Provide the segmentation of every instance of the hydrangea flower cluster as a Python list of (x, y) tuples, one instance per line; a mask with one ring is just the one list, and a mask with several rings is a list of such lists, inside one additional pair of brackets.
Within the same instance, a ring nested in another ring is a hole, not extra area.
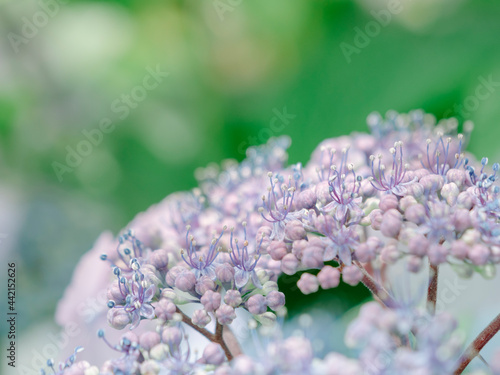
[[(322, 141), (307, 164), (287, 165), (288, 138), (271, 139), (266, 145), (250, 148), (244, 162), (227, 161), (220, 167), (212, 166), (196, 171), (199, 187), (189, 192), (173, 194), (135, 219), (100, 258), (109, 264), (107, 319), (110, 328), (127, 331), (116, 345), (108, 341), (104, 330), (99, 330), (97, 337), (119, 354), (99, 368), (73, 362), (60, 370), (66, 374), (181, 374), (212, 373), (217, 375), (269, 374), (460, 374), (500, 328), (500, 315), (466, 348), (453, 317), (445, 313), (435, 314), (439, 267), (448, 263), (464, 278), (478, 272), (488, 278), (493, 276), (500, 259), (500, 188), (497, 184), (499, 164), (490, 165), (487, 157), (479, 160), (464, 152), (473, 126), (467, 122), (459, 134), (456, 119), (443, 120), (436, 124), (434, 117), (419, 110), (405, 114), (389, 111), (385, 118), (376, 113), (369, 115), (367, 122), (372, 134), (356, 134)], [(333, 352), (319, 358), (305, 332), (282, 338), (276, 325), (286, 313), (284, 293), (278, 289), (277, 281), (281, 274), (292, 275), (302, 272), (296, 286), (305, 294), (337, 287), (341, 281), (350, 285), (364, 284), (373, 295), (374, 301), (365, 304), (347, 330), (345, 341), (358, 355), (352, 356)], [(405, 267), (410, 273), (429, 272), (425, 303), (402, 301), (393, 293), (386, 274), (389, 267)], [(248, 321), (254, 336), (258, 327), (276, 326), (267, 345), (257, 345), (256, 356), (245, 354), (232, 325), (238, 318)], [(192, 349), (191, 331), (207, 339), (202, 353)], [(500, 363), (489, 363), (490, 374), (500, 374)], [(145, 321), (154, 323), (154, 329), (144, 328)]]

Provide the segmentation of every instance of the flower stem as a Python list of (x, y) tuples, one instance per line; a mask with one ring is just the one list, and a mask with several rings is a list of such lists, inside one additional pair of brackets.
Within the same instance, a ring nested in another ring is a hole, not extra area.
[[(228, 327), (227, 326), (225, 330), (220, 323), (216, 322), (216, 329), (215, 334), (209, 331), (194, 324), (188, 316), (177, 307), (177, 311), (182, 317), (182, 322), (183, 322), (204, 336), (210, 341), (216, 343), (220, 345), (224, 351), (229, 362), (237, 355), (241, 353), (238, 342)], [(233, 347), (233, 350), (226, 344), (227, 339)], [(223, 338), (223, 335), (226, 336), (226, 339)]]
[(458, 366), (453, 375), (460, 375), (474, 358), (477, 356), (482, 349), (495, 335), (500, 329), (500, 314), (498, 314), (493, 320), (476, 338), (468, 347), (465, 351), (460, 358), (458, 362)]
[(429, 280), (427, 296), (427, 306), (429, 313), (433, 315), (435, 314), (437, 298), (438, 282), (438, 272), (439, 270), (437, 265), (430, 264), (429, 269)]
[(395, 302), (386, 289), (377, 282), (368, 272), (360, 262), (354, 260), (354, 264), (363, 272), (363, 277), (361, 281), (371, 292), (374, 298), (379, 302), (386, 307), (395, 306)]

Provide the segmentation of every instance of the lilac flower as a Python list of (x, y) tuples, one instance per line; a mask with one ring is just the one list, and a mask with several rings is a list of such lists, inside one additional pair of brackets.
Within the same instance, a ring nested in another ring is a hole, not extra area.
[[(278, 175), (274, 178), (272, 172), (269, 172), (268, 175), (270, 183), (268, 190), (267, 202), (265, 194), (262, 197), (262, 206), (259, 211), (264, 219), (265, 220), (273, 224), (273, 230), (270, 239), (284, 240), (285, 235), (285, 226), (287, 222), (295, 218), (294, 214), (290, 214), (296, 189), (296, 187), (292, 185), (292, 177), (289, 178), (288, 184), (285, 184), (282, 176)], [(266, 216), (263, 211), (268, 211)]]
[[(77, 365), (78, 363), (75, 364), (76, 357), (77, 353), (81, 352), (85, 349), (84, 348), (80, 346), (79, 346), (74, 349), (74, 353), (65, 361), (64, 362), (60, 362), (57, 368), (54, 367), (55, 364), (53, 359), (51, 359), (47, 360), (47, 365), (52, 371), (54, 375), (62, 375), (73, 366)], [(42, 375), (46, 375), (46, 373), (44, 369), (40, 369), (40, 374)]]
[(443, 132), (438, 132), (438, 139), (434, 145), (434, 147), (431, 146), (432, 142), (432, 139), (427, 139), (426, 157), (420, 156), (421, 163), (422, 167), (437, 175), (445, 176), (447, 171), (452, 168), (459, 168), (464, 161), (464, 155), (462, 152), (462, 145), (464, 137), (462, 134), (458, 134), (459, 145), (450, 149), (452, 141), (452, 137), (447, 137), (445, 141), (443, 138)]
[(203, 276), (207, 276), (214, 280), (216, 278), (214, 262), (218, 255), (221, 248), (219, 243), (227, 227), (225, 225), (222, 232), (218, 238), (213, 238), (210, 243), (208, 250), (204, 253), (198, 248), (193, 236), (189, 236), (191, 226), (187, 226), (186, 240), (187, 250), (181, 249), (181, 258), (193, 269), (197, 279)]
[[(407, 165), (404, 164), (403, 159), (403, 142), (396, 142), (393, 148), (390, 149), (393, 159), (392, 169), (387, 179), (385, 173), (385, 165), (381, 164), (382, 155), (379, 153), (378, 160), (378, 173), (375, 173), (374, 163), (375, 157), (374, 155), (370, 155), (372, 176), (370, 180), (371, 185), (376, 189), (380, 191), (391, 193), (398, 196), (404, 196), (407, 191), (404, 186), (415, 182), (416, 178), (410, 181), (405, 181)], [(398, 149), (399, 151), (399, 157), (398, 154)]]
[(139, 366), (139, 362), (141, 354), (138, 337), (131, 332), (124, 334), (118, 345), (113, 345), (106, 339), (104, 331), (101, 328), (97, 333), (98, 338), (102, 339), (109, 348), (122, 354), (123, 355), (119, 358), (107, 361), (103, 366), (101, 373), (126, 374), (135, 374)]
[(247, 239), (246, 230), (247, 223), (243, 222), (242, 224), (244, 232), (244, 238), (243, 245), (240, 249), (238, 238), (234, 238), (234, 244), (233, 241), (233, 228), (231, 231), (231, 235), (230, 242), (231, 250), (229, 254), (232, 264), (236, 268), (235, 277), (235, 286), (239, 289), (245, 286), (248, 282), (251, 279), (254, 286), (258, 288), (263, 288), (255, 272), (255, 268), (261, 256), (260, 249), (264, 236), (262, 238), (253, 254), (249, 252), (248, 247), (249, 244)]

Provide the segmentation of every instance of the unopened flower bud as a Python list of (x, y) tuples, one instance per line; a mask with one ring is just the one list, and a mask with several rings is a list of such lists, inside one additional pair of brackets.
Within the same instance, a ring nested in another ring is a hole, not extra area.
[(323, 289), (335, 288), (339, 285), (340, 277), (340, 273), (338, 269), (332, 266), (326, 265), (320, 271), (317, 276), (319, 283)]
[(236, 315), (233, 307), (229, 306), (230, 305), (223, 304), (217, 309), (216, 314), (217, 319), (220, 324), (224, 325), (232, 323), (233, 320), (236, 319)]
[(297, 283), (298, 288), (300, 289), (302, 293), (306, 295), (309, 294), (317, 292), (319, 288), (319, 283), (316, 276), (313, 275), (308, 273), (303, 273)]
[(224, 298), (224, 302), (228, 305), (234, 308), (235, 308), (241, 305), (242, 301), (241, 295), (239, 291), (237, 290), (228, 290), (225, 295)]
[(270, 308), (275, 311), (279, 310), (279, 309), (285, 305), (285, 297), (284, 293), (275, 290), (267, 294), (266, 298), (266, 302), (269, 307)]
[(258, 294), (251, 296), (246, 303), (246, 307), (250, 313), (256, 315), (263, 314), (267, 309), (267, 305), (265, 297), (259, 294)]
[(348, 284), (352, 286), (356, 285), (362, 280), (363, 276), (363, 275), (361, 271), (357, 266), (354, 265), (350, 266), (344, 267), (342, 273), (343, 281)]
[(281, 260), (288, 252), (286, 245), (283, 241), (271, 241), (269, 246), (268, 248), (268, 252), (272, 259), (275, 260)]
[(401, 229), (403, 221), (402, 215), (395, 209), (391, 209), (384, 213), (382, 218), (382, 222), (380, 228), (383, 235), (387, 237), (393, 237), (393, 238), (397, 237)]
[(220, 307), (221, 301), (221, 297), (220, 293), (212, 291), (213, 290), (207, 290), (201, 298), (200, 302), (203, 304), (204, 308), (208, 311), (213, 311)]
[(297, 269), (299, 262), (295, 255), (290, 253), (290, 254), (285, 255), (281, 261), (281, 269), (285, 274), (289, 275), (293, 275), (297, 270)]
[(211, 342), (205, 348), (203, 352), (202, 359), (204, 363), (217, 366), (221, 365), (226, 359), (226, 356), (223, 349), (222, 348), (219, 344)]
[(153, 331), (149, 331), (141, 334), (139, 340), (140, 347), (148, 351), (161, 342), (160, 336), (157, 332)]
[(197, 309), (199, 310), (195, 310), (193, 314), (191, 319), (192, 323), (202, 328), (209, 324), (211, 322), (211, 318), (210, 316), (205, 309)]

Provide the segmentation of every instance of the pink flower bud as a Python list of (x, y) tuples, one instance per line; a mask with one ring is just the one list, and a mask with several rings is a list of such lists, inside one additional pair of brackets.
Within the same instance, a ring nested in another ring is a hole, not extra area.
[(335, 288), (339, 285), (340, 277), (340, 273), (338, 269), (328, 265), (325, 265), (318, 274), (317, 278), (322, 288), (325, 289)]
[(472, 227), (470, 215), (470, 211), (469, 210), (464, 208), (461, 208), (456, 210), (456, 211), (453, 215), (453, 224), (455, 228), (456, 231), (462, 232)]
[(328, 181), (322, 181), (315, 186), (315, 193), (317, 197), (317, 200), (320, 201), (323, 206), (331, 202), (332, 200), (330, 193)]
[(324, 263), (323, 261), (323, 257), (324, 249), (320, 247), (314, 246), (309, 246), (304, 250), (301, 261), (306, 268), (317, 268), (321, 267)]
[(297, 283), (298, 288), (300, 289), (302, 293), (306, 295), (309, 294), (317, 292), (319, 288), (319, 283), (316, 276), (313, 275), (308, 273), (303, 273)]
[(248, 311), (252, 314), (257, 315), (261, 314), (267, 311), (267, 305), (265, 297), (259, 294), (251, 296), (246, 303), (246, 307)]
[(380, 256), (381, 260), (386, 263), (391, 264), (395, 263), (399, 258), (400, 257), (400, 253), (395, 245), (391, 244), (386, 246), (381, 250)]
[(131, 318), (130, 316), (124, 309), (120, 308), (112, 308), (108, 310), (107, 316), (107, 320), (109, 324), (109, 325), (118, 330), (120, 330), (124, 328), (131, 322)]
[(372, 196), (376, 195), (377, 191), (373, 186), (368, 179), (366, 179), (361, 182), (361, 189), (360, 189), (363, 196), (368, 198), (369, 197), (374, 197)]
[(343, 281), (348, 284), (352, 286), (356, 285), (362, 280), (363, 276), (363, 275), (361, 271), (357, 266), (354, 265), (350, 266), (344, 267), (342, 273)]
[(468, 249), (468, 258), (476, 265), (485, 265), (488, 261), (490, 254), (490, 250), (485, 245), (481, 244), (477, 244)]
[(119, 287), (118, 284), (118, 280), (114, 280), (110, 287), (108, 288), (107, 293), (107, 298), (116, 302), (117, 303), (121, 303), (125, 301), (125, 299), (121, 292)]
[(470, 210), (473, 206), (474, 205), (472, 195), (467, 191), (464, 192), (460, 193), (457, 198), (456, 204), (460, 207), (462, 207), (468, 210)]
[(213, 311), (217, 309), (220, 306), (221, 302), (221, 297), (220, 293), (212, 291), (213, 290), (209, 290), (205, 292), (200, 301), (204, 307), (207, 311)]
[(269, 307), (273, 310), (276, 311), (285, 305), (285, 297), (284, 293), (274, 290), (270, 292), (269, 292), (266, 297), (266, 302)]
[(430, 174), (423, 177), (419, 180), (419, 183), (424, 187), (425, 191), (440, 191), (444, 184), (444, 180), (442, 176), (434, 174)]
[(387, 237), (393, 237), (393, 238), (397, 237), (400, 231), (402, 226), (403, 220), (401, 213), (395, 209), (391, 209), (384, 213), (382, 218), (382, 222), (380, 228), (382, 234)]
[(392, 209), (397, 209), (398, 207), (398, 199), (395, 195), (391, 194), (384, 194), (381, 198), (380, 200), (379, 207), (383, 212), (386, 212)]
[(419, 225), (425, 222), (426, 218), (426, 214), (425, 207), (421, 204), (416, 204), (409, 207), (405, 210), (405, 218), (409, 221), (415, 224)]
[(271, 241), (271, 242), (268, 248), (268, 252), (272, 259), (275, 260), (280, 260), (288, 253), (286, 245), (283, 241)]
[(457, 258), (461, 260), (465, 259), (467, 255), (469, 250), (469, 246), (465, 242), (461, 240), (458, 240), (453, 242), (451, 246), (450, 253)]
[(438, 265), (446, 262), (446, 258), (448, 253), (446, 247), (440, 244), (431, 244), (428, 249), (428, 255), (430, 263), (434, 265)]
[(402, 198), (401, 199), (399, 203), (399, 206), (403, 212), (410, 206), (418, 203), (414, 197), (410, 195), (409, 195)]
[(462, 170), (452, 168), (447, 171), (446, 176), (447, 181), (455, 183), (459, 188), (463, 186), (465, 182), (465, 172)]
[(442, 197), (444, 197), (447, 203), (451, 206), (453, 206), (456, 202), (460, 191), (458, 187), (455, 183), (451, 182), (451, 183), (446, 184), (442, 187), (441, 192)]
[(303, 252), (306, 247), (309, 246), (309, 242), (306, 240), (297, 240), (299, 241), (294, 241), (292, 245), (292, 254), (293, 254), (299, 259), (303, 258), (302, 257)]
[(162, 298), (158, 303), (155, 309), (155, 313), (158, 318), (165, 321), (172, 320), (173, 318), (174, 313), (175, 315), (177, 309), (175, 304), (170, 300), (165, 298)]
[(287, 238), (292, 241), (294, 241), (306, 238), (306, 232), (301, 222), (297, 220), (292, 220), (287, 223), (285, 227), (285, 232), (286, 238)]
[(217, 319), (220, 324), (224, 325), (232, 323), (233, 320), (236, 319), (236, 315), (233, 307), (223, 304), (216, 311), (216, 315)]
[(198, 294), (203, 295), (209, 290), (213, 291), (214, 289), (215, 291), (215, 284), (213, 280), (210, 277), (206, 276), (201, 276), (196, 282), (195, 286), (195, 290)]
[(241, 305), (242, 301), (241, 295), (239, 291), (237, 290), (228, 290), (225, 295), (224, 298), (224, 302), (228, 305), (234, 308), (235, 308)]
[(167, 250), (159, 249), (152, 252), (149, 258), (149, 262), (158, 270), (164, 270), (167, 268), (168, 264), (168, 254)]
[(425, 256), (427, 254), (427, 250), (429, 246), (429, 242), (428, 240), (424, 235), (420, 234), (415, 234), (414, 236), (410, 238), (408, 245), (409, 250), (411, 254), (416, 256), (421, 257)]
[(421, 197), (424, 193), (425, 190), (423, 185), (419, 183), (415, 182), (416, 183), (412, 183), (405, 186), (407, 194), (407, 196), (413, 196), (411, 197), (417, 198)]
[(415, 273), (419, 272), (422, 266), (422, 259), (416, 256), (410, 256), (408, 260), (407, 267), (407, 269), (411, 272)]
[(383, 211), (379, 209), (374, 209), (369, 215), (369, 217), (371, 221), (371, 225), (372, 229), (379, 231), (381, 226), (382, 221)]
[(305, 190), (299, 193), (294, 203), (295, 203), (296, 207), (297, 210), (306, 209), (310, 209), (314, 207), (316, 203), (317, 199), (316, 195), (312, 189), (305, 189)]
[(194, 274), (188, 270), (184, 270), (184, 271), (177, 275), (177, 276), (175, 280), (175, 287), (182, 291), (187, 292), (193, 290), (196, 282), (196, 278)]
[(161, 336), (163, 343), (176, 347), (180, 345), (183, 336), (181, 331), (178, 327), (174, 326), (168, 326), (161, 331)]
[(172, 287), (175, 286), (175, 281), (178, 275), (181, 273), (186, 271), (186, 268), (184, 267), (179, 266), (175, 266), (167, 272), (165, 280), (166, 280), (166, 284)]
[(231, 282), (234, 278), (234, 273), (235, 273), (234, 269), (232, 265), (228, 263), (224, 263), (216, 266), (215, 271), (216, 276), (219, 281), (222, 282), (226, 283), (227, 282)]
[(157, 332), (151, 331), (147, 331), (149, 332), (145, 332), (140, 335), (139, 343), (141, 347), (142, 348), (148, 351), (155, 346), (160, 343), (161, 339), (160, 340), (160, 336)]
[(195, 310), (193, 314), (191, 319), (192, 323), (202, 328), (209, 324), (211, 322), (211, 318), (207, 311), (203, 309), (197, 309), (199, 310)]
[(417, 177), (419, 180), (425, 176), (430, 175), (430, 173), (427, 169), (423, 168), (422, 168), (412, 171), (414, 177)]
[(207, 364), (219, 366), (220, 365), (226, 360), (226, 356), (223, 349), (222, 348), (219, 344), (211, 342), (205, 348), (203, 352), (202, 358), (203, 362)]
[(297, 270), (297, 269), (299, 262), (295, 255), (293, 254), (286, 254), (281, 261), (281, 269), (285, 274), (290, 275), (294, 275)]

